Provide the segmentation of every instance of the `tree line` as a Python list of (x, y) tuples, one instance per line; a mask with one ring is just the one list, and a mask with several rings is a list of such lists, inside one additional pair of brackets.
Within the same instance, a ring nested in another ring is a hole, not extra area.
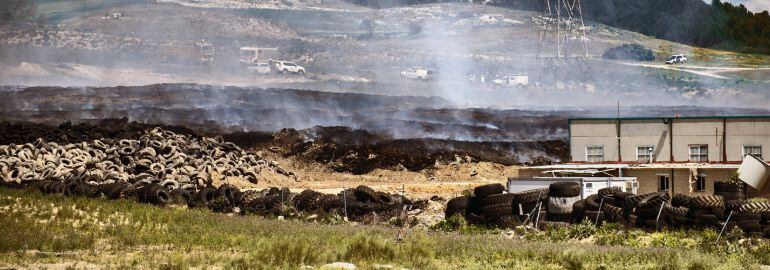
[[(700, 0), (591, 0), (582, 2), (584, 17), (589, 20), (663, 39), (703, 47), (731, 50), (740, 52), (770, 54), (770, 15), (768, 11), (752, 12), (742, 5), (736, 5), (718, 0), (713, 0), (710, 5)], [(346, 0), (356, 4), (377, 8), (443, 2), (469, 2), (465, 0)], [(509, 8), (540, 11), (545, 9), (545, 0), (497, 0), (489, 1), (473, 0), (473, 2), (489, 4)]]

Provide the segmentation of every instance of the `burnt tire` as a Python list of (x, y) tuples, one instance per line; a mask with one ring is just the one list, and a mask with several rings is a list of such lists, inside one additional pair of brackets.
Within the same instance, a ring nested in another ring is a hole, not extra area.
[(456, 214), (463, 216), (465, 216), (466, 211), (468, 207), (468, 196), (460, 196), (462, 197), (457, 197), (449, 200), (445, 209), (445, 217), (448, 218)]
[(216, 198), (217, 192), (218, 191), (214, 189), (209, 187), (205, 187), (200, 190), (196, 193), (194, 197), (195, 197), (196, 204), (200, 206), (206, 206), (212, 201)]
[(481, 198), (485, 198), (491, 195), (500, 194), (502, 194), (505, 189), (505, 188), (502, 184), (496, 183), (495, 184), (491, 184), (479, 186), (474, 188), (474, 195)]
[(360, 185), (354, 189), (353, 195), (354, 194), (357, 201), (362, 202), (379, 202), (377, 194), (373, 189), (369, 187), (364, 185)]
[(161, 186), (157, 184), (153, 184), (143, 188), (144, 202), (156, 205), (162, 206), (168, 204), (171, 200), (171, 195)]
[(236, 204), (241, 192), (240, 191), (236, 186), (228, 184), (226, 184), (221, 186), (217, 189), (217, 191), (221, 197), (222, 196), (226, 198), (230, 204), (234, 205)]
[(547, 209), (548, 213), (553, 214), (571, 214), (573, 211), (573, 206), (576, 202), (580, 200), (579, 196), (574, 197), (549, 197), (547, 203)]
[(663, 211), (666, 215), (674, 217), (686, 217), (688, 212), (689, 212), (689, 209), (685, 207), (675, 207), (671, 205), (666, 205), (663, 207)]
[(548, 194), (549, 197), (573, 197), (580, 196), (580, 184), (575, 182), (557, 182), (549, 185), (549, 189)]

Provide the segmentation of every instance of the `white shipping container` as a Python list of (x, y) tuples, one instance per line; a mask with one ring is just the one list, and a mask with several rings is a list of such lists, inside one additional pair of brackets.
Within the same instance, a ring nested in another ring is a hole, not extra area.
[(535, 189), (544, 188), (548, 188), (550, 184), (558, 182), (576, 182), (581, 184), (581, 198), (583, 199), (593, 194), (597, 194), (599, 189), (613, 186), (620, 187), (622, 191), (636, 194), (637, 192), (638, 185), (636, 177), (536, 177), (532, 178), (509, 178), (507, 188), (509, 193), (515, 193)]

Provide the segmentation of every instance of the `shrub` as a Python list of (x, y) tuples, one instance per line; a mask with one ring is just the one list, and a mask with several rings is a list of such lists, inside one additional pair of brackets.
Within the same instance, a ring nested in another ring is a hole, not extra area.
[(608, 49), (603, 53), (602, 57), (606, 59), (619, 60), (651, 61), (655, 60), (652, 50), (648, 49), (641, 45), (637, 44), (626, 44)]

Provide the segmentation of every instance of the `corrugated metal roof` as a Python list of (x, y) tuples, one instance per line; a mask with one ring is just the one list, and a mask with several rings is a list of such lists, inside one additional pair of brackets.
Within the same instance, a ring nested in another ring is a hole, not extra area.
[(676, 169), (687, 169), (691, 168), (708, 169), (737, 169), (741, 164), (721, 164), (699, 163), (647, 163), (643, 164), (561, 164), (527, 167), (522, 169), (553, 170), (576, 170), (599, 169)]
[(671, 119), (676, 120), (699, 119), (724, 119), (722, 118), (731, 119), (754, 119), (763, 118), (770, 119), (770, 115), (738, 115), (736, 116), (700, 116), (678, 117), (667, 117), (663, 116), (659, 117), (583, 117), (569, 118), (569, 121), (580, 120), (656, 120)]

